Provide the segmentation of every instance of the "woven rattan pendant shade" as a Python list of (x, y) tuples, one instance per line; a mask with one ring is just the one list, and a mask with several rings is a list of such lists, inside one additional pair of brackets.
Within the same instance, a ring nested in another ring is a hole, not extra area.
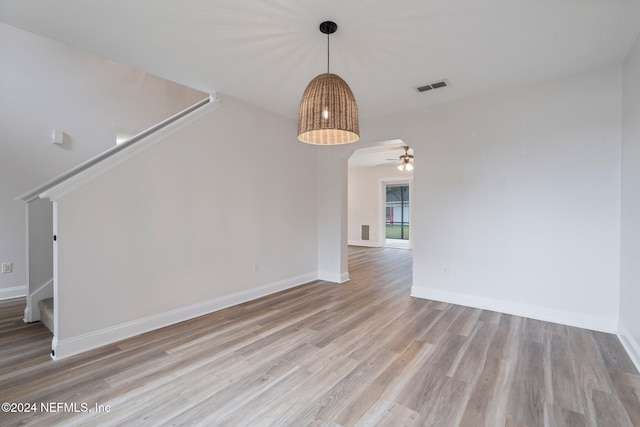
[(320, 31), (327, 36), (327, 73), (316, 76), (308, 85), (303, 94), (299, 109), (298, 122), (298, 139), (303, 142), (318, 145), (335, 145), (351, 143), (359, 140), (359, 131), (358, 110), (354, 95), (346, 82), (337, 75), (329, 72), (329, 35), (334, 33), (337, 29), (337, 24), (331, 21), (326, 21), (320, 24)]
[(307, 87), (304, 93), (300, 104), (298, 122), (298, 140), (307, 143), (321, 145), (332, 145), (352, 143), (359, 139), (359, 128), (357, 104), (351, 90), (346, 82), (336, 74), (324, 73), (314, 78)]

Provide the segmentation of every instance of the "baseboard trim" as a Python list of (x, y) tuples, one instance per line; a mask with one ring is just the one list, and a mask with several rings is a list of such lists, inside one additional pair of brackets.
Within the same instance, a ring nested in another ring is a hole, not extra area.
[(52, 342), (52, 359), (59, 360), (134, 336), (214, 312), (219, 310), (301, 285), (316, 280), (319, 276), (315, 272), (302, 275), (217, 298), (203, 302), (165, 312), (73, 337), (64, 339), (54, 338)]
[(636, 341), (630, 332), (625, 326), (625, 325), (619, 322), (617, 335), (628, 354), (635, 366), (640, 373), (640, 343)]
[(604, 332), (611, 333), (616, 333), (618, 327), (618, 323), (617, 319), (586, 315), (578, 313), (558, 310), (528, 304), (516, 303), (509, 301), (475, 297), (475, 296), (454, 293), (413, 286), (411, 290), (411, 296), (421, 298), (494, 311), (506, 314), (514, 315), (566, 325)]
[(48, 298), (53, 298), (53, 278), (38, 287), (38, 289), (28, 295), (26, 299), (26, 305), (23, 320), (26, 323), (34, 322), (40, 320), (41, 316), (40, 310), (38, 306), (38, 301)]
[(330, 282), (339, 284), (344, 283), (350, 280), (349, 272), (343, 272), (339, 274), (324, 272), (318, 272), (317, 279)]
[(369, 241), (353, 240), (349, 240), (347, 244), (351, 246), (372, 247), (381, 247), (384, 246), (377, 242)]
[(27, 294), (27, 286), (17, 286), (8, 288), (0, 289), (0, 300), (15, 299), (13, 298), (25, 297)]

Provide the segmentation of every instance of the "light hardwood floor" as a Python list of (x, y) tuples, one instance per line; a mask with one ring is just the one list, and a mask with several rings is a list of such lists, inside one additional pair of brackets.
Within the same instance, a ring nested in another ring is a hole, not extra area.
[[(139, 336), (55, 363), (48, 357), (51, 335), (42, 325), (22, 323), (23, 299), (0, 302), (0, 402), (37, 403), (38, 412), (17, 414), (0, 413), (0, 425), (103, 425), (346, 426), (364, 425), (379, 426), (640, 426), (640, 376), (614, 335), (410, 297), (411, 253), (403, 249), (350, 248), (350, 281), (341, 285), (318, 281), (199, 318)], [(41, 412), (39, 402), (86, 405), (91, 412)], [(110, 406), (110, 412), (93, 412), (95, 403)]]

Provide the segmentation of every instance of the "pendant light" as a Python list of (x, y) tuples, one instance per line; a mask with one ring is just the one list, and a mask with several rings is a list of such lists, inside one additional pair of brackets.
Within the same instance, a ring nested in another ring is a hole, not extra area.
[(318, 145), (336, 145), (356, 142), (359, 138), (359, 126), (357, 105), (353, 94), (347, 83), (337, 75), (329, 73), (329, 36), (337, 30), (337, 23), (326, 21), (320, 24), (320, 30), (323, 34), (327, 34), (327, 73), (318, 75), (309, 83), (304, 93), (299, 107), (298, 124), (298, 139), (303, 142)]

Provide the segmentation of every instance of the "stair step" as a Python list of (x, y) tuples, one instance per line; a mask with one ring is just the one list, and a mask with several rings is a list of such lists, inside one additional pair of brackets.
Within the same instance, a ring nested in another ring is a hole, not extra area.
[(52, 332), (54, 328), (54, 303), (53, 298), (48, 298), (42, 300), (38, 302), (38, 308), (39, 306), (41, 316), (40, 317), (41, 322)]

